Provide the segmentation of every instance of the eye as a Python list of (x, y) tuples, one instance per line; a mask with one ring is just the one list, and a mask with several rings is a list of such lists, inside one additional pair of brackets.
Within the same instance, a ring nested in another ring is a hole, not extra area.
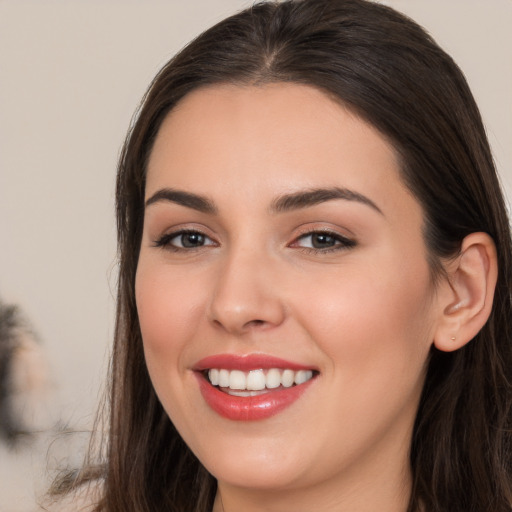
[(167, 234), (155, 241), (154, 245), (157, 247), (163, 247), (178, 251), (183, 250), (191, 250), (200, 248), (206, 246), (216, 245), (212, 239), (199, 231), (189, 230), (182, 230), (177, 232)]
[(291, 247), (297, 247), (319, 252), (327, 252), (335, 250), (341, 250), (350, 248), (355, 246), (356, 242), (337, 233), (322, 231), (315, 231), (301, 235), (291, 245)]

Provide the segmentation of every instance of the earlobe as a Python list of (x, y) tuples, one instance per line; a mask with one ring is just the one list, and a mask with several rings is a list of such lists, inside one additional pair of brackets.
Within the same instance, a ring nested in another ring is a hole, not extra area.
[(462, 242), (460, 254), (446, 265), (447, 279), (443, 285), (445, 289), (439, 296), (440, 316), (434, 338), (434, 346), (441, 351), (455, 351), (471, 341), (485, 324), (489, 317), (491, 312), (498, 271), (496, 250), (494, 242), (488, 234), (479, 232), (468, 235)]

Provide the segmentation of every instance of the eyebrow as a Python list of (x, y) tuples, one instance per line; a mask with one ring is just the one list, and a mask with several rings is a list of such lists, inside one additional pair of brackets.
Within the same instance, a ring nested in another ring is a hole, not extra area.
[(218, 213), (218, 209), (212, 201), (206, 197), (188, 192), (167, 188), (165, 188), (158, 191), (149, 198), (145, 203), (146, 208), (151, 205), (160, 202), (170, 202), (199, 211), (200, 212), (208, 214), (214, 214)]
[(271, 210), (280, 213), (309, 207), (332, 200), (341, 200), (354, 201), (370, 207), (382, 215), (384, 214), (379, 207), (369, 198), (357, 192), (344, 188), (332, 187), (330, 188), (322, 188), (312, 189), (284, 195), (279, 197), (272, 202)]
[[(318, 188), (300, 191), (280, 196), (271, 203), (270, 211), (276, 213), (281, 213), (311, 207), (321, 203), (333, 200), (341, 200), (354, 201), (370, 207), (382, 215), (384, 214), (379, 207), (369, 198), (357, 192), (344, 188), (333, 187), (329, 188)], [(165, 188), (158, 191), (145, 201), (145, 208), (151, 205), (160, 202), (170, 202), (199, 211), (200, 212), (213, 215), (218, 213), (218, 208), (212, 200), (204, 196), (179, 190), (169, 188)]]

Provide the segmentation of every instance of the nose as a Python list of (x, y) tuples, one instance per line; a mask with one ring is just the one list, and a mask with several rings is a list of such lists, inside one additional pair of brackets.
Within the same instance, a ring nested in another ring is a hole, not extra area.
[(222, 267), (216, 275), (216, 280), (209, 308), (209, 319), (215, 326), (219, 327), (232, 334), (242, 335), (256, 329), (261, 330), (279, 326), (285, 319), (285, 308), (280, 296), (280, 291), (275, 267), (270, 258), (266, 258), (260, 253), (242, 249), (231, 254), (222, 263)]

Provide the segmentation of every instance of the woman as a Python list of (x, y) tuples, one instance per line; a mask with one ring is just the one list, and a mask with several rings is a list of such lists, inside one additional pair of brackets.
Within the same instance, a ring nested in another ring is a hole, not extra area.
[[(512, 504), (510, 480), (510, 388), (511, 240), (506, 212), (480, 116), (463, 76), (451, 59), (415, 23), (386, 7), (362, 0), (306, 0), (259, 4), (218, 24), (197, 38), (159, 72), (146, 95), (122, 152), (116, 188), (120, 259), (117, 324), (111, 377), (110, 428), (105, 467), (99, 470), (96, 511), (284, 511), (510, 511)], [(93, 477), (84, 474), (74, 485)]]

